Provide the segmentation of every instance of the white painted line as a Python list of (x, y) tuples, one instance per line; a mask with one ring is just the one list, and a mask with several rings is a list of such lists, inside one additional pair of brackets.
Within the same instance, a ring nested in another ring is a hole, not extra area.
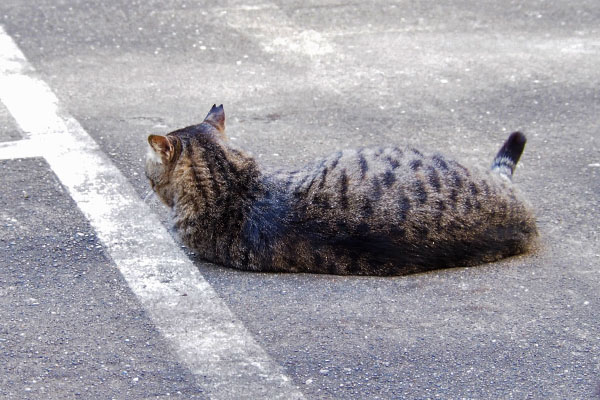
[(42, 157), (43, 155), (41, 150), (39, 144), (29, 139), (25, 139), (23, 140), (14, 141), (6, 142), (0, 142), (0, 160), (14, 159), (19, 158), (23, 158)]
[(159, 330), (167, 339), (181, 361), (196, 375), (201, 386), (211, 397), (219, 399), (260, 398), (300, 399), (304, 397), (284, 373), (281, 367), (274, 363), (242, 324), (232, 313), (181, 250), (146, 204), (141, 201), (130, 184), (78, 122), (61, 109), (57, 98), (46, 84), (35, 76), (34, 71), (14, 42), (0, 25), (0, 98), (29, 140), (20, 145), (12, 143), (3, 147), (9, 151), (26, 147), (31, 145), (31, 154), (41, 154), (69, 192), (93, 227), (115, 263)]

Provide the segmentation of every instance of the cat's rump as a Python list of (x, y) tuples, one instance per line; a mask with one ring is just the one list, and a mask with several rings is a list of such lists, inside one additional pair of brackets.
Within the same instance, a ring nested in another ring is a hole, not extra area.
[[(286, 176), (280, 173), (278, 177), (284, 183), (294, 209), (291, 231), (312, 239), (306, 247), (318, 255), (317, 260), (336, 259), (336, 265), (330, 265), (326, 270), (340, 274), (397, 274), (460, 265), (472, 265), (524, 252), (536, 234), (535, 222), (527, 205), (520, 200), (512, 184), (493, 171), (470, 169), (440, 154), (426, 154), (412, 148), (369, 148), (337, 152), (317, 163), (307, 170), (295, 171)], [(296, 237), (292, 243), (302, 242)], [(302, 257), (312, 259), (308, 254)]]

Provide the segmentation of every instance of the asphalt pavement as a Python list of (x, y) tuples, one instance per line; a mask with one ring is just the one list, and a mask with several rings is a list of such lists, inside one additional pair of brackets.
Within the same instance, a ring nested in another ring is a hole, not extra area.
[[(487, 165), (511, 130), (523, 130), (529, 139), (514, 179), (537, 213), (541, 247), (534, 253), (478, 267), (450, 269), (402, 277), (383, 278), (250, 273), (232, 270), (191, 258), (200, 273), (257, 343), (307, 399), (476, 398), (588, 399), (600, 397), (600, 217), (600, 4), (596, 1), (416, 1), (335, 2), (326, 0), (273, 2), (223, 1), (192, 2), (180, 0), (133, 2), (110, 0), (95, 4), (78, 0), (5, 0), (0, 3), (0, 24), (23, 52), (38, 77), (52, 88), (64, 110), (78, 121), (134, 189), (140, 203), (148, 190), (143, 171), (147, 134), (167, 132), (200, 121), (213, 103), (224, 104), (230, 141), (253, 154), (266, 167), (296, 165), (343, 148), (376, 145), (407, 145), (444, 152), (468, 164)], [(191, 370), (121, 273), (106, 246), (45, 158), (0, 160), (0, 399), (66, 398), (217, 398), (208, 378)], [(0, 101), (0, 144), (28, 137)], [(150, 202), (151, 211), (168, 227), (168, 212), (158, 203)], [(224, 373), (223, 384), (239, 385), (237, 374)], [(242, 389), (228, 398), (249, 397)]]

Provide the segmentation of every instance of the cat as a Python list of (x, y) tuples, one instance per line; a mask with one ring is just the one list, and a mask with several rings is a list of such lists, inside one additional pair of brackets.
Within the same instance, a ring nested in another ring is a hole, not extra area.
[(264, 172), (252, 157), (232, 147), (225, 137), (225, 116), (223, 106), (214, 105), (202, 123), (174, 131), (165, 136), (150, 135), (145, 171), (152, 189), (164, 203), (174, 211), (174, 224), (184, 243), (202, 259), (242, 270), (368, 275), (400, 275), (447, 267), (471, 266), (526, 252), (532, 248), (537, 235), (535, 219), (529, 206), (518, 198), (510, 178), (525, 146), (526, 138), (520, 131), (511, 134), (487, 171), (468, 170), (459, 163), (439, 154), (428, 155), (414, 148), (369, 148), (339, 151), (319, 161), (296, 170)]

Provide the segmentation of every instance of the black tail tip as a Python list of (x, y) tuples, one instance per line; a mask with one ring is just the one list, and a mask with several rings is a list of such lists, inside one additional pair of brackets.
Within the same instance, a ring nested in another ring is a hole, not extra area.
[(527, 140), (525, 135), (521, 132), (519, 131), (515, 131), (508, 136), (507, 143), (508, 143), (517, 145), (523, 148)]
[(519, 160), (522, 154), (527, 140), (524, 134), (519, 131), (511, 133), (501, 149), (498, 156), (502, 155), (509, 158), (516, 164)]
[(525, 136), (522, 132), (517, 131), (512, 133), (511, 133), (497, 154), (492, 165), (492, 169), (497, 171), (504, 175), (511, 177), (518, 162), (523, 152), (527, 140)]

